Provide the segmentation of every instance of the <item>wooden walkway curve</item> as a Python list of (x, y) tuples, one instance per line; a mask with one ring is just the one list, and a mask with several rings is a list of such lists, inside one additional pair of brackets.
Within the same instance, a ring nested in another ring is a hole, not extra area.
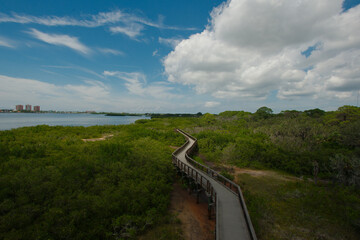
[(220, 240), (257, 240), (256, 236), (239, 186), (213, 170), (193, 160), (189, 155), (197, 146), (197, 140), (193, 137), (181, 130), (177, 129), (177, 131), (185, 136), (186, 140), (185, 144), (179, 148), (172, 154), (173, 162), (177, 169), (181, 172), (197, 186), (205, 190), (209, 198), (209, 209), (213, 208), (215, 212), (216, 227), (215, 232), (215, 239)]

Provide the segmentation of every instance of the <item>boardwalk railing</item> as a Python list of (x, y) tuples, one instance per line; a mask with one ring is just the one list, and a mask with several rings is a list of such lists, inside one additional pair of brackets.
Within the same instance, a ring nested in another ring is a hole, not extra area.
[[(190, 142), (187, 140), (182, 146), (172, 153), (173, 164), (175, 165), (183, 172), (188, 176), (195, 180), (196, 184), (197, 183), (205, 189), (208, 194), (210, 194), (212, 200), (215, 204), (216, 207), (217, 196), (216, 198), (216, 192), (213, 187), (209, 180), (202, 175), (198, 170), (187, 164), (183, 162), (179, 159), (177, 158), (176, 154), (184, 149)], [(195, 149), (191, 147), (186, 153), (186, 154), (191, 151), (189, 151)]]
[[(256, 240), (257, 238), (246, 206), (242, 192), (240, 186), (225, 177), (217, 172), (206, 166), (197, 162), (189, 156), (197, 147), (197, 139), (185, 132), (179, 129), (177, 129), (177, 131), (190, 138), (194, 140), (194, 144), (189, 148), (185, 154), (185, 157), (188, 162), (192, 164), (195, 168), (199, 169), (204, 172), (209, 176), (223, 185), (227, 188), (232, 192), (238, 196), (240, 205), (241, 205), (246, 222), (248, 230), (250, 234), (251, 239)], [(188, 145), (189, 143), (188, 139), (185, 144), (174, 152), (172, 157), (176, 156), (174, 154), (178, 153), (178, 150), (180, 151)]]
[(180, 170), (190, 177), (204, 189), (206, 190), (206, 191), (210, 196), (213, 202), (216, 203), (216, 198), (217, 194), (209, 180), (206, 179), (208, 178), (203, 177), (197, 170), (188, 165), (184, 163), (180, 160), (176, 158), (177, 159), (173, 159), (173, 163), (177, 166), (178, 166)]

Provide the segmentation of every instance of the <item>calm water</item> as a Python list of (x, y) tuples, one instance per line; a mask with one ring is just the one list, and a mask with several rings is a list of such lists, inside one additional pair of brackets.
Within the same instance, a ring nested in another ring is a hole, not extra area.
[(143, 116), (107, 116), (100, 114), (67, 114), (45, 113), (0, 113), (0, 130), (7, 130), (20, 127), (29, 126), (43, 125), (56, 126), (60, 125), (63, 126), (82, 126), (105, 125), (120, 125), (129, 124), (134, 122), (139, 119), (149, 119), (149, 117)]

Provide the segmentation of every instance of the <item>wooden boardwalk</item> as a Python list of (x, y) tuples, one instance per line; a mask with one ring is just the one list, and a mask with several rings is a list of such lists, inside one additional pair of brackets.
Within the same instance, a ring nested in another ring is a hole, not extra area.
[(197, 140), (179, 129), (178, 132), (184, 135), (187, 142), (173, 153), (173, 162), (179, 170), (199, 186), (205, 190), (212, 202), (209, 206), (215, 208), (216, 228), (215, 239), (222, 240), (230, 240), (234, 239), (241, 240), (256, 240), (256, 236), (243, 199), (240, 187), (211, 169), (194, 161), (188, 155), (197, 145)]

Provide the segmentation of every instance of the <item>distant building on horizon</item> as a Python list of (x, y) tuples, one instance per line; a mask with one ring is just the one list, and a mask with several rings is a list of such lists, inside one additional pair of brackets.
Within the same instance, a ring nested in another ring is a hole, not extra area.
[(16, 105), (16, 111), (23, 111), (23, 105)]
[(40, 112), (40, 106), (34, 106), (34, 111), (36, 112)]
[(29, 103), (28, 105), (27, 103), (25, 111), (26, 110), (27, 111), (31, 111), (32, 107)]

